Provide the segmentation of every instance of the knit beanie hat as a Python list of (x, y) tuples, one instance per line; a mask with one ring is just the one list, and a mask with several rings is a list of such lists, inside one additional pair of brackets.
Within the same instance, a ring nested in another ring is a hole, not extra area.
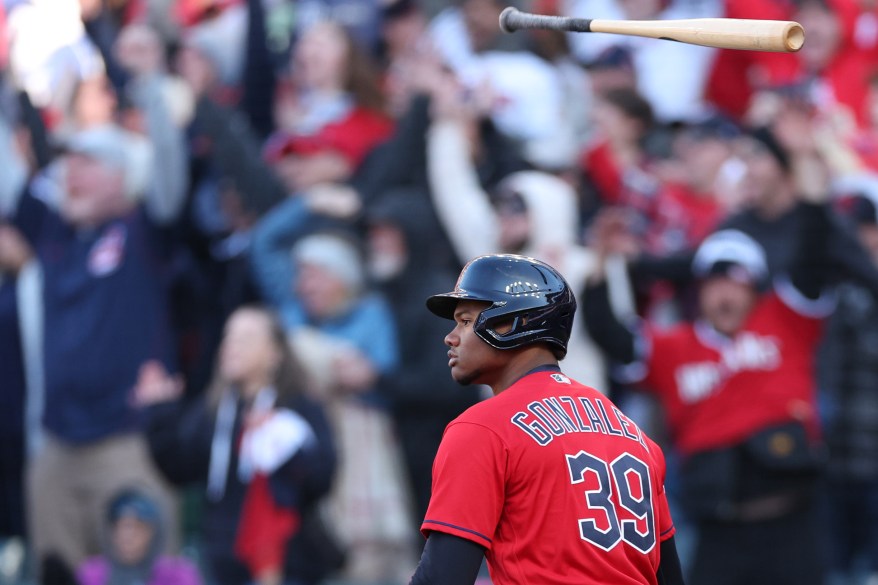
[(292, 253), (294, 261), (318, 266), (325, 269), (347, 284), (353, 292), (360, 292), (365, 285), (365, 277), (362, 259), (359, 250), (350, 239), (340, 234), (324, 233), (317, 233), (303, 238), (293, 246)]

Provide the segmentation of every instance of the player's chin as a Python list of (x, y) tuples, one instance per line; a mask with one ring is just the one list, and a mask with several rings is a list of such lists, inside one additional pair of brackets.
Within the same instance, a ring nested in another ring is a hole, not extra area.
[(452, 377), (459, 385), (466, 386), (473, 384), (479, 377), (479, 372), (467, 372), (462, 370), (457, 366), (453, 366), (451, 372)]

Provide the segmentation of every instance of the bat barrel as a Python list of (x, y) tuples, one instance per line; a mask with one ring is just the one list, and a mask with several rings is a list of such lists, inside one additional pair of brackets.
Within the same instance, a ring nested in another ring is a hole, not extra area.
[(804, 31), (798, 23), (787, 21), (719, 18), (642, 21), (606, 20), (592, 20), (591, 31), (669, 40), (710, 47), (740, 50), (753, 50), (773, 52), (794, 52), (800, 49), (804, 41)]

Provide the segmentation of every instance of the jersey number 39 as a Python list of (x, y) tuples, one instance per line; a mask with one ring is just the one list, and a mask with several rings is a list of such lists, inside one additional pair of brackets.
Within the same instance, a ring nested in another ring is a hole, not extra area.
[[(588, 508), (607, 518), (607, 522), (599, 521), (595, 518), (578, 519), (580, 535), (582, 539), (608, 552), (622, 540), (643, 553), (648, 553), (656, 543), (651, 485), (648, 466), (642, 461), (627, 452), (610, 463), (581, 450), (577, 455), (565, 455), (572, 484), (586, 483), (587, 474), (592, 473), (596, 477), (597, 487), (585, 490), (585, 498)], [(633, 519), (620, 519), (620, 509), (625, 509)], [(595, 482), (588, 482), (592, 487)], [(599, 525), (607, 527), (602, 529)]]

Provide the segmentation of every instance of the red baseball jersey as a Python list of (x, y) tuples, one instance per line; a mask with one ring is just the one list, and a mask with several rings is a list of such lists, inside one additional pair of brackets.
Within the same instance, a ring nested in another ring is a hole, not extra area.
[(789, 283), (762, 298), (754, 308), (741, 331), (732, 338), (723, 337), (703, 322), (688, 323), (664, 332), (651, 331), (647, 334), (648, 350), (644, 383), (647, 388), (657, 393), (664, 407), (675, 443), (682, 454), (735, 445), (754, 432), (773, 424), (796, 420), (804, 422), (815, 435), (818, 431), (814, 378), (815, 352), (821, 329), (821, 319), (832, 306), (824, 301), (807, 301)]
[(421, 529), (425, 536), (434, 530), (467, 539), (484, 547), (494, 585), (529, 584), (655, 584), (660, 560), (660, 543), (675, 534), (664, 490), (665, 462), (660, 449), (605, 396), (564, 376), (557, 368), (538, 368), (493, 398), (473, 406), (448, 425), (434, 463), (432, 497)]

